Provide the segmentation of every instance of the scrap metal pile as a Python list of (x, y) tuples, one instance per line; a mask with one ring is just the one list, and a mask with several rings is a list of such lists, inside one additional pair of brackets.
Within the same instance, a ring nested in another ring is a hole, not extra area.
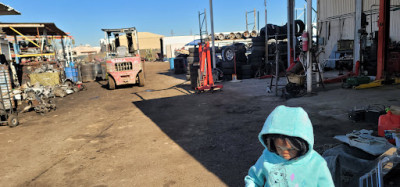
[(25, 112), (29, 111), (33, 109), (36, 112), (42, 114), (49, 112), (56, 109), (55, 97), (64, 97), (68, 95), (73, 93), (78, 92), (85, 88), (81, 85), (72, 85), (69, 81), (61, 85), (49, 86), (43, 86), (38, 83), (33, 86), (30, 86), (23, 91), (18, 90), (14, 90), (14, 97), (24, 102), (25, 102), (26, 106), (22, 110), (21, 112)]
[(70, 94), (83, 90), (84, 86), (78, 81), (75, 85), (71, 80), (67, 80), (60, 84), (60, 74), (62, 73), (61, 69), (47, 63), (42, 64), (34, 66), (25, 65), (24, 69), (29, 69), (29, 73), (25, 75), (27, 75), (28, 79), (22, 83), (20, 87), (16, 88), (12, 91), (11, 96), (17, 101), (18, 105), (22, 106), (21, 112), (27, 112), (33, 110), (39, 114), (43, 114), (51, 111), (57, 108), (55, 100), (56, 97), (64, 97)]

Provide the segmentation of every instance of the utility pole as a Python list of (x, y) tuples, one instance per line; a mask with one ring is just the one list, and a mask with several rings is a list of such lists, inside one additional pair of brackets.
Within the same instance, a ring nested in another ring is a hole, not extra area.
[(213, 13), (212, 0), (209, 0), (210, 6), (210, 14), (211, 26), (211, 30), (212, 46), (212, 61), (213, 69), (217, 68), (216, 67), (216, 60), (215, 56), (216, 58), (215, 51), (215, 37), (214, 28)]
[(307, 93), (311, 93), (312, 91), (312, 55), (311, 51), (313, 39), (312, 36), (312, 29), (313, 31), (312, 24), (312, 0), (307, 0), (307, 31), (309, 35), (308, 38), (308, 42), (307, 61)]
[(267, 23), (268, 25), (267, 18), (267, 0), (264, 0), (265, 12), (265, 65), (269, 64), (268, 63), (269, 54), (268, 53), (268, 36)]

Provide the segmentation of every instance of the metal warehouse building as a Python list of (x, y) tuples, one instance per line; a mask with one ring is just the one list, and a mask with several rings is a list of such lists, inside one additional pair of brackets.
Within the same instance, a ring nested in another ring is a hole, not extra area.
[[(366, 29), (368, 33), (378, 31), (378, 24), (379, 0), (318, 0), (317, 30), (319, 37), (320, 51), (322, 48), (322, 52), (319, 57), (319, 62), (327, 62), (328, 67), (334, 65), (334, 60), (328, 60), (331, 59), (337, 59), (339, 55), (337, 48), (337, 44), (339, 40), (354, 40), (357, 35), (355, 20), (356, 10), (356, 3), (363, 3), (358, 7), (362, 7), (362, 11), (367, 15), (367, 21), (369, 24)], [(395, 41), (400, 41), (400, 0), (391, 0), (391, 10), (390, 33), (390, 40)]]

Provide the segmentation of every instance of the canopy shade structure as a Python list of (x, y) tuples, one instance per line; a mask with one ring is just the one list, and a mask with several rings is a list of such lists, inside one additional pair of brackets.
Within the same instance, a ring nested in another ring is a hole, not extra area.
[(134, 27), (132, 27), (130, 28), (113, 29), (100, 29), (104, 32), (111, 33), (131, 33), (135, 31), (137, 29)]
[(15, 29), (19, 32), (24, 35), (31, 36), (41, 35), (45, 35), (45, 30), (47, 35), (49, 35), (66, 36), (67, 34), (56, 26), (54, 23), (0, 23), (0, 27), (6, 35), (14, 35), (18, 34), (9, 27), (11, 27)]
[(18, 11), (9, 6), (2, 3), (0, 3), (0, 15), (20, 15), (22, 14)]

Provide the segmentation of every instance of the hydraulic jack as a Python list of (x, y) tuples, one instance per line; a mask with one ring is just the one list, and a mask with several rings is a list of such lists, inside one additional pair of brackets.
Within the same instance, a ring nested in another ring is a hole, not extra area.
[(210, 52), (210, 46), (209, 42), (204, 43), (204, 47), (202, 43), (199, 47), (200, 61), (200, 65), (198, 82), (198, 86), (195, 90), (200, 92), (204, 91), (208, 91), (211, 90), (211, 91), (224, 88), (223, 87), (223, 85), (215, 85), (214, 83), (212, 71), (211, 57)]

